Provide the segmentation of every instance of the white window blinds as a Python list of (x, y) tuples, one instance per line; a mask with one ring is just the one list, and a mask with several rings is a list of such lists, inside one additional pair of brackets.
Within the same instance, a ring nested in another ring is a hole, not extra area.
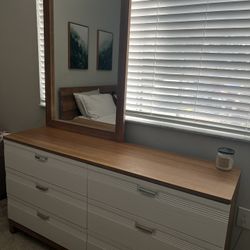
[(40, 88), (40, 104), (41, 106), (45, 106), (45, 58), (44, 39), (44, 25), (43, 0), (36, 0), (37, 19), (37, 23), (38, 43), (38, 50), (39, 66), (39, 70)]
[(211, 133), (227, 135), (234, 137), (250, 139), (250, 0), (132, 0), (130, 45), (129, 50), (128, 84), (127, 91), (127, 112), (128, 118), (140, 119), (140, 117), (149, 121), (171, 124), (173, 126), (183, 126), (196, 131), (205, 130)]

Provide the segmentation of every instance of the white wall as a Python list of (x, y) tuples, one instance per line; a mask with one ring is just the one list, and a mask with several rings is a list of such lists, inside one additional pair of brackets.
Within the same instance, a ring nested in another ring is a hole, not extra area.
[[(16, 131), (44, 125), (44, 113), (39, 106), (37, 57), (36, 40), (35, 7), (34, 0), (9, 0), (7, 1), (0, 1), (0, 29), (1, 33), (0, 46), (0, 125), (11, 131)], [(250, 208), (250, 197), (249, 193), (250, 173), (250, 143), (243, 142), (203, 135), (193, 134), (188, 132), (131, 123), (126, 123), (126, 141), (141, 144), (160, 149), (211, 160), (215, 160), (216, 149), (220, 146), (228, 146), (236, 149), (236, 165), (241, 168), (242, 172), (239, 197), (239, 205)], [(237, 247), (236, 250), (246, 250), (250, 249), (250, 231), (244, 231)], [(238, 231), (235, 226), (236, 231), (235, 238), (237, 235)], [(13, 104), (9, 105), (12, 98)]]

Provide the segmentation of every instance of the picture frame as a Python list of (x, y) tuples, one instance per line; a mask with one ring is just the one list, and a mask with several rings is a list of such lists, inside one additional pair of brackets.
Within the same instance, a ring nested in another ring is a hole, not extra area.
[(89, 40), (89, 30), (88, 26), (83, 25), (71, 22), (69, 22), (68, 25), (69, 54), (68, 59), (69, 57), (69, 69), (72, 69), (87, 70), (89, 65), (88, 60), (89, 52), (88, 54)]
[(110, 71), (112, 70), (113, 58), (113, 33), (107, 31), (101, 30), (97, 30), (97, 70), (105, 70)]

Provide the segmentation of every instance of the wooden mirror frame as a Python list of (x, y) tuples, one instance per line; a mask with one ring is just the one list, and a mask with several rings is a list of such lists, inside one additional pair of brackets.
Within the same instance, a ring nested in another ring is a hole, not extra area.
[(55, 118), (55, 113), (56, 109), (55, 104), (55, 79), (54, 56), (54, 25), (53, 4), (53, 0), (44, 0), (44, 14), (45, 36), (45, 60), (46, 82), (46, 126), (57, 128), (98, 137), (122, 142), (124, 140), (125, 120), (124, 115), (125, 107), (125, 103), (127, 72), (128, 48), (130, 14), (131, 0), (121, 0), (120, 28), (119, 47), (118, 73), (117, 94), (118, 99), (117, 104), (116, 119), (115, 132), (107, 131), (85, 125), (78, 125), (71, 122), (60, 120)]

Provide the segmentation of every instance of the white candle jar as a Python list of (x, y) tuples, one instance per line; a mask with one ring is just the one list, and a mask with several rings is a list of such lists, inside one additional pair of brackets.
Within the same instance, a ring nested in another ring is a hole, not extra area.
[(222, 147), (217, 150), (216, 167), (221, 170), (226, 171), (230, 171), (233, 167), (234, 161), (234, 157), (235, 151), (233, 149), (224, 147)]

